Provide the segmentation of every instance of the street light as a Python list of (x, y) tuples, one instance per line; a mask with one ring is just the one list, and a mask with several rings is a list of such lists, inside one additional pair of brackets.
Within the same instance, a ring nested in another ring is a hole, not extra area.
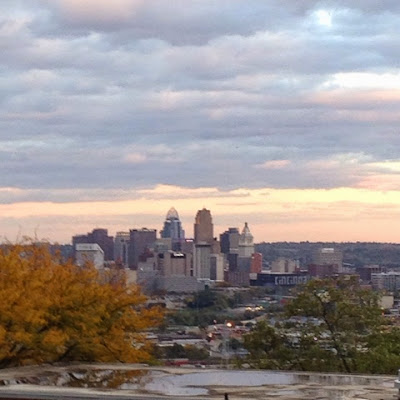
[(224, 355), (225, 361), (225, 365), (226, 369), (229, 369), (229, 344), (230, 332), (230, 328), (234, 325), (230, 322), (226, 322), (224, 325), (224, 328), (222, 332), (223, 342)]

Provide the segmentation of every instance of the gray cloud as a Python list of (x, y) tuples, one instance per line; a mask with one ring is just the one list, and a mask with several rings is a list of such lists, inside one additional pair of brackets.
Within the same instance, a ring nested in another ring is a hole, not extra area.
[[(400, 7), (397, 1), (360, 0), (267, 2), (194, 0), (156, 1), (125, 0), (80, 2), (76, 0), (16, 1), (3, 0), (0, 6), (0, 174), (0, 187), (14, 187), (30, 190), (22, 194), (1, 193), (0, 203), (29, 199), (60, 201), (71, 198), (67, 191), (74, 190), (75, 199), (123, 198), (134, 189), (162, 184), (229, 189), (240, 187), (323, 187), (356, 186), (368, 176), (382, 172), (373, 163), (398, 159), (399, 134), (400, 78), (398, 71)], [(359, 86), (347, 87), (340, 79), (340, 75), (354, 72), (366, 74)], [(272, 170), (259, 166), (273, 160), (290, 160), (286, 166)], [(375, 81), (376, 77), (385, 75), (393, 87)], [(350, 154), (363, 155), (350, 161), (346, 157)], [(330, 19), (321, 20), (322, 9)]]

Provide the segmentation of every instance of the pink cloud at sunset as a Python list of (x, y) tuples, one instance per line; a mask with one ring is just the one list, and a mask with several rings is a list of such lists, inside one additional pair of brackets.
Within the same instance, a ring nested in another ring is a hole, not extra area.
[[(55, 203), (47, 202), (4, 204), (0, 206), (1, 224), (11, 230), (11, 238), (20, 233), (30, 236), (37, 231), (40, 237), (51, 237), (62, 242), (69, 242), (72, 233), (89, 230), (94, 226), (107, 226), (111, 232), (144, 226), (160, 229), (166, 212), (173, 204), (178, 210), (188, 235), (191, 235), (195, 212), (205, 206), (211, 210), (216, 228), (216, 233), (220, 233), (229, 226), (241, 226), (245, 220), (251, 224), (253, 233), (258, 241), (299, 240), (345, 240), (371, 240), (394, 241), (400, 233), (400, 229), (387, 229), (393, 222), (393, 218), (400, 217), (400, 191), (380, 191), (357, 188), (315, 189), (239, 189), (223, 192), (213, 188), (188, 189), (180, 187), (159, 186), (142, 192), (139, 198), (129, 201), (102, 201)], [(378, 228), (371, 230), (371, 225)]]

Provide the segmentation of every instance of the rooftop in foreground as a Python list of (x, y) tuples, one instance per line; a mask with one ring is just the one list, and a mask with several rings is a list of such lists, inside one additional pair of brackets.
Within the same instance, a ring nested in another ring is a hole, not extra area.
[(271, 371), (180, 368), (151, 367), (130, 364), (76, 364), (65, 366), (42, 366), (0, 370), (0, 398), (49, 399), (59, 398), (78, 399), (91, 399), (111, 398), (116, 400), (123, 399), (198, 399), (224, 399), (224, 394), (228, 392), (229, 400), (249, 399), (264, 400), (270, 399), (301, 400), (306, 398), (324, 400), (342, 399), (375, 400), (396, 398), (397, 390), (394, 386), (395, 376), (328, 374)]

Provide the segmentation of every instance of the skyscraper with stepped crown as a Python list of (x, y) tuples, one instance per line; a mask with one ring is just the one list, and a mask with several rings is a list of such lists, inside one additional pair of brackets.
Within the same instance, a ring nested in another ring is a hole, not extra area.
[(195, 243), (206, 243), (212, 245), (214, 239), (213, 234), (213, 226), (211, 214), (210, 210), (204, 208), (198, 211), (195, 218), (194, 231), (194, 239)]

